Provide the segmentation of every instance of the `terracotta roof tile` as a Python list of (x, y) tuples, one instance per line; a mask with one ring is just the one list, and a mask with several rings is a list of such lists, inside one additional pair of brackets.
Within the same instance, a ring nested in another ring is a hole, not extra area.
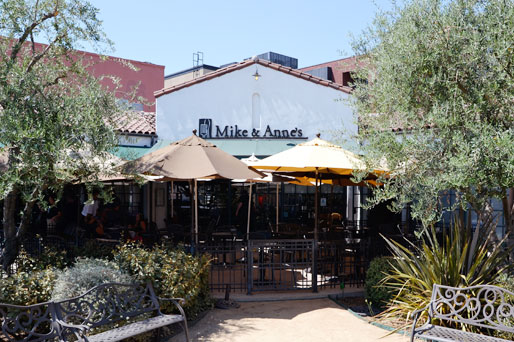
[(199, 83), (215, 78), (234, 71), (242, 69), (253, 64), (257, 64), (301, 78), (311, 82), (332, 88), (350, 94), (352, 89), (349, 87), (308, 74), (296, 69), (294, 69), (287, 67), (265, 60), (255, 58), (227, 66), (190, 81), (170, 87), (154, 92), (156, 98)]
[(127, 111), (122, 114), (116, 120), (119, 124), (117, 130), (123, 133), (156, 135), (156, 126), (155, 113), (151, 112), (133, 111)]

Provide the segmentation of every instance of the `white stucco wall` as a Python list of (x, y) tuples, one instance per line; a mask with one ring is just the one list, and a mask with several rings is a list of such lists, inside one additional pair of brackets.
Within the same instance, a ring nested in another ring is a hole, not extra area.
[[(253, 128), (260, 129), (261, 137), (268, 124), (273, 129), (286, 130), (301, 129), (304, 137), (311, 139), (319, 132), (326, 140), (339, 140), (342, 132), (356, 133), (357, 129), (353, 116), (352, 111), (344, 100), (348, 98), (348, 94), (326, 86), (316, 84), (261, 65), (257, 66), (260, 77), (257, 81), (251, 76), (256, 72), (256, 65), (251, 65), (245, 68), (228, 73), (216, 78), (193, 85), (156, 98), (157, 113), (156, 118), (158, 138), (176, 140), (189, 136), (193, 129), (198, 129), (200, 118), (212, 118), (212, 134), (215, 135), (217, 125), (223, 129), (225, 125), (232, 126), (237, 124), (238, 128), (248, 130), (249, 136)], [(251, 123), (259, 122), (252, 115), (252, 102), (255, 109), (255, 94), (259, 94), (260, 102), (260, 127), (253, 127)]]

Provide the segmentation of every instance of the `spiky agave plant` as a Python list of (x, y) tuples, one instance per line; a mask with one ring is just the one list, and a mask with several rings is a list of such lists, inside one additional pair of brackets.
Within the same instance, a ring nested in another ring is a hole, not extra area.
[(496, 223), (490, 220), (481, 225), (480, 230), (472, 233), (469, 229), (463, 229), (458, 220), (454, 222), (448, 231), (443, 231), (442, 243), (438, 241), (434, 227), (426, 229), (422, 234), (421, 246), (417, 246), (410, 241), (408, 248), (384, 237), (395, 259), (390, 273), (383, 279), (383, 284), (392, 289), (395, 295), (391, 301), (387, 310), (382, 314), (383, 319), (391, 317), (405, 319), (405, 326), (410, 324), (411, 313), (415, 310), (426, 306), (430, 301), (433, 284), (439, 284), (456, 287), (461, 287), (485, 284), (495, 284), (498, 277), (512, 266), (507, 263), (509, 252), (505, 247), (507, 237), (498, 242), (495, 236)]

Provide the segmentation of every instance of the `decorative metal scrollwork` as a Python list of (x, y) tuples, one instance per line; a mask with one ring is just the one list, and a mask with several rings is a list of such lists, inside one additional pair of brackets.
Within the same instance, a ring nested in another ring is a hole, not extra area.
[(514, 293), (496, 286), (488, 285), (463, 288), (456, 288), (439, 285), (434, 286), (430, 310), (433, 318), (473, 325), (485, 328), (500, 328), (505, 331), (514, 332)]
[(159, 305), (153, 299), (148, 286), (109, 283), (97, 286), (80, 296), (73, 298), (56, 302), (57, 310), (61, 315), (60, 319), (67, 323), (78, 325), (84, 325), (91, 328), (119, 321), (145, 313), (159, 310)]
[(0, 313), (1, 335), (0, 340), (13, 341), (29, 341), (33, 342), (46, 341), (52, 341), (58, 337), (58, 332), (53, 323), (52, 316), (52, 308), (51, 303), (43, 303), (29, 306), (21, 306), (5, 304), (0, 304)]

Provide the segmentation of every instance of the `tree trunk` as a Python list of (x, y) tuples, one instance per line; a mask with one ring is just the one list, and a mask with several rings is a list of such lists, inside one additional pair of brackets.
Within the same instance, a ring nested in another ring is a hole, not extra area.
[(1, 254), (0, 258), (4, 271), (7, 271), (9, 266), (13, 263), (19, 251), (19, 245), (17, 237), (16, 225), (15, 218), (16, 207), (17, 191), (13, 189), (6, 197), (4, 200), (3, 224), (4, 234), (4, 240), (5, 244)]
[(32, 212), (39, 191), (38, 189), (34, 189), (31, 200), (26, 203), (23, 209), (20, 223), (18, 227), (16, 225), (16, 208), (17, 196), (18, 194), (16, 190), (11, 191), (4, 200), (4, 219), (3, 223), (4, 227), (4, 233), (5, 245), (0, 256), (0, 260), (2, 264), (2, 268), (7, 272), (10, 265), (12, 265), (19, 253), (19, 249), (24, 236), (27, 229), (31, 223)]
[(504, 216), (505, 224), (505, 233), (510, 235), (507, 241), (509, 249), (510, 247), (512, 251), (511, 254), (511, 260), (514, 260), (514, 188), (511, 188), (505, 191), (505, 195), (502, 199), (503, 212)]

